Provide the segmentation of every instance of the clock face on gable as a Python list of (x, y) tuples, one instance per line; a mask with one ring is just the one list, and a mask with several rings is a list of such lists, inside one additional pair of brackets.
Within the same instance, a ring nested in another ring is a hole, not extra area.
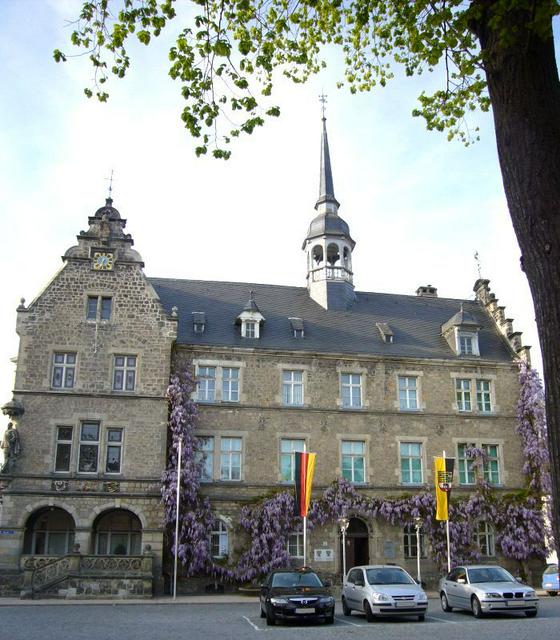
[(113, 269), (114, 263), (114, 253), (110, 251), (104, 251), (94, 250), (92, 257), (92, 266), (94, 270), (109, 271)]

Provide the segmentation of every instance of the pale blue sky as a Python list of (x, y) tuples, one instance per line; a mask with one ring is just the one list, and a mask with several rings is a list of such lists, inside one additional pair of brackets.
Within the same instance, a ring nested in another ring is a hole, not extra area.
[(527, 344), (533, 345), (534, 362), (541, 367), (532, 303), (525, 278), (519, 268), (519, 252), (505, 204), (490, 114), (475, 116), (472, 125), (480, 124), (482, 141), (467, 149), (441, 134), (426, 132), (422, 121), (409, 116), (425, 80), (438, 81), (436, 73), (412, 80), (401, 78), (370, 94), (355, 96), (334, 87), (341, 74), (336, 64), (303, 87), (280, 81), (275, 96), (282, 108), (282, 117), (235, 145), (229, 162), (194, 158), (192, 141), (181, 126), (179, 85), (168, 79), (166, 43), (160, 43), (152, 50), (138, 46), (139, 56), (125, 81), (111, 80), (107, 106), (85, 98), (82, 91), (92, 73), (83, 60), (56, 66), (51, 55), (55, 46), (67, 51), (70, 29), (64, 21), (78, 15), (79, 0), (0, 0), (0, 57), (3, 71), (0, 104), (0, 232), (3, 246), (0, 255), (2, 306), (0, 310), (0, 401), (10, 400), (13, 370), (10, 358), (16, 355), (15, 310), (22, 295), (29, 304), (62, 264), (60, 258), (105, 198), (110, 170), (115, 170), (114, 204), (120, 211), (151, 276), (305, 285), (305, 259), (301, 249), (317, 195), (321, 121), (318, 95), (324, 90), (328, 95), (328, 127), (336, 195), (357, 245), (353, 257), (356, 289), (413, 294), (419, 285), (433, 284), (443, 297), (470, 298), (477, 273), (473, 253), (480, 252), (482, 271)]

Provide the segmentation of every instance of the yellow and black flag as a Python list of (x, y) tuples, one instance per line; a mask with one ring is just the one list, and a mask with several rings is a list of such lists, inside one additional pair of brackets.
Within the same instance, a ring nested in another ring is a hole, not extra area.
[(454, 458), (435, 457), (434, 461), (435, 469), (435, 479), (436, 501), (437, 506), (436, 515), (436, 519), (445, 521), (449, 519), (448, 509), (449, 499), (453, 480)]
[(295, 513), (303, 518), (307, 516), (311, 495), (313, 477), (316, 455), (315, 453), (299, 452), (295, 452), (295, 507)]

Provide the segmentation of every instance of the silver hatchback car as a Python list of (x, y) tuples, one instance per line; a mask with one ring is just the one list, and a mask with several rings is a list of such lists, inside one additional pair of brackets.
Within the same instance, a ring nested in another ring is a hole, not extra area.
[(538, 598), (535, 591), (532, 587), (519, 583), (509, 572), (497, 565), (466, 565), (456, 567), (445, 577), (440, 580), (439, 591), (442, 609), (447, 612), (455, 608), (471, 610), (476, 618), (480, 618), (490, 612), (524, 612), (526, 617), (536, 617), (538, 610)]
[(428, 598), (421, 586), (401, 567), (393, 565), (366, 565), (355, 567), (349, 571), (344, 581), (342, 595), (342, 607), (344, 615), (349, 616), (353, 610), (365, 613), (368, 622), (372, 622), (376, 617), (389, 616), (416, 616), (419, 621), (424, 621), (428, 605)]

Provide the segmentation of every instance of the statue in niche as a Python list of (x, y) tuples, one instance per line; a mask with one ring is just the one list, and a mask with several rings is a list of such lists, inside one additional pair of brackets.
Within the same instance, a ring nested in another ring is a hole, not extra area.
[(22, 449), (21, 443), (17, 429), (15, 429), (13, 422), (9, 422), (0, 445), (4, 453), (4, 462), (0, 470), (0, 473), (5, 474), (10, 473), (15, 465), (15, 460), (21, 455)]

